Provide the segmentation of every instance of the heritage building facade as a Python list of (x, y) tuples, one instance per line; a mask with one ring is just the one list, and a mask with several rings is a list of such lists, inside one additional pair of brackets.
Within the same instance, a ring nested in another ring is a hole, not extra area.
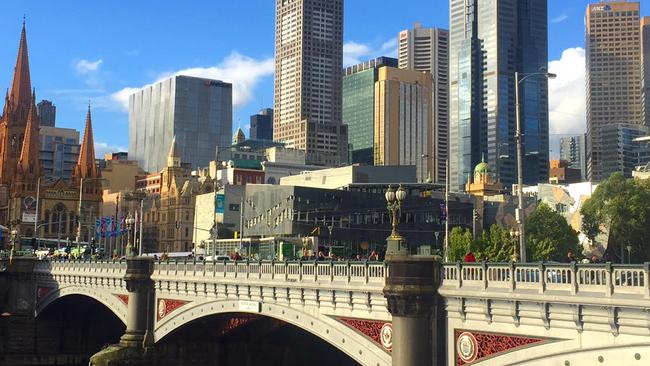
[[(46, 238), (72, 239), (79, 235), (81, 241), (88, 241), (94, 232), (94, 218), (98, 215), (101, 202), (101, 184), (95, 162), (94, 148), (90, 107), (88, 111), (84, 135), (77, 163), (74, 169), (71, 181), (67, 182), (60, 178), (46, 179), (39, 159), (40, 143), (39, 132), (40, 126), (35, 99), (35, 92), (32, 88), (30, 75), (25, 24), (23, 24), (17, 59), (11, 87), (5, 98), (5, 102), (0, 119), (0, 223), (11, 230), (16, 230), (22, 239), (35, 237)], [(83, 185), (83, 193), (78, 192)]]

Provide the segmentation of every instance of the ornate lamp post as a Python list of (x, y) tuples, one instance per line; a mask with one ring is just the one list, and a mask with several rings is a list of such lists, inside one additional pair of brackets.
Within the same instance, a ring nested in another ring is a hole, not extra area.
[(131, 241), (131, 229), (132, 229), (135, 222), (135, 220), (131, 214), (130, 212), (125, 220), (125, 221), (127, 229), (127, 237), (126, 256), (128, 257), (132, 257), (135, 255)]
[(386, 255), (408, 255), (408, 250), (405, 239), (397, 232), (398, 219), (402, 203), (406, 197), (406, 192), (401, 185), (400, 185), (397, 191), (393, 191), (390, 185), (385, 193), (385, 197), (387, 202), (387, 207), (392, 216), (392, 229), (391, 234), (387, 239), (387, 248)]

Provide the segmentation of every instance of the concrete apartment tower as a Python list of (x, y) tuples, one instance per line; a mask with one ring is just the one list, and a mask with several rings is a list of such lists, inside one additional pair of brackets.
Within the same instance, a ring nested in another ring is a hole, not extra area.
[(276, 0), (275, 63), (274, 110), (273, 123), (273, 140), (285, 142), (287, 147), (304, 150), (309, 164), (332, 166), (337, 166), (347, 162), (347, 126), (342, 124), (342, 98), (341, 79), (343, 44), (343, 0)]
[(445, 169), (445, 163), (448, 156), (449, 87), (449, 33), (447, 29), (433, 28), (422, 28), (420, 24), (416, 23), (413, 29), (400, 31), (398, 39), (399, 43), (398, 48), (399, 68), (417, 71), (425, 71), (430, 73), (433, 79), (432, 113), (433, 123), (433, 161), (432, 178), (434, 182), (444, 183), (446, 174)]
[(629, 124), (638, 125), (643, 124), (642, 81), (642, 69), (640, 31), (640, 2), (613, 1), (588, 4), (586, 11), (586, 53), (587, 73), (586, 77), (587, 103), (587, 176), (590, 181), (597, 182), (608, 178), (603, 165), (604, 154), (608, 154), (605, 150), (612, 145), (603, 137), (602, 128), (612, 124)]
[[(475, 166), (479, 164), (483, 155), (497, 178), (506, 188), (517, 181), (515, 132), (516, 121), (515, 106), (515, 73), (526, 74), (544, 72), (548, 66), (548, 43), (547, 0), (508, 0), (490, 1), (468, 0), (450, 0), (449, 67), (450, 89), (449, 102), (450, 190), (465, 190), (465, 185)], [(548, 80), (542, 76), (530, 76), (520, 83), (521, 119), (523, 138), (523, 184), (531, 185), (548, 181), (549, 140), (548, 121)]]

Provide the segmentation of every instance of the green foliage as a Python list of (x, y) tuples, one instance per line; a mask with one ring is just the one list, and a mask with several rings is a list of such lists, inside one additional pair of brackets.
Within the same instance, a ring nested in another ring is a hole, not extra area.
[(463, 229), (459, 227), (454, 227), (451, 231), (449, 235), (449, 250), (448, 259), (450, 262), (461, 261), (464, 259), (465, 255), (468, 251), (472, 249), (472, 235), (471, 231), (467, 229)]
[(449, 261), (462, 261), (468, 251), (472, 251), (477, 260), (485, 260), (497, 262), (510, 261), (512, 257), (512, 252), (514, 245), (514, 241), (508, 230), (497, 225), (492, 225), (489, 231), (484, 231), (481, 238), (473, 240), (471, 230), (458, 227), (453, 228), (450, 234), (450, 242)]
[(497, 225), (492, 225), (490, 228), (489, 233), (484, 231), (482, 241), (486, 244), (481, 249), (481, 258), (486, 258), (487, 260), (501, 262), (512, 260), (513, 249), (516, 244), (516, 240), (513, 239), (507, 229)]
[(540, 204), (533, 213), (526, 220), (527, 255), (528, 260), (537, 261), (545, 261), (549, 260), (558, 261), (563, 261), (567, 253), (570, 249), (578, 253), (578, 235), (569, 225), (563, 216), (544, 204)]
[(631, 245), (632, 249), (631, 257), (637, 262), (641, 262), (650, 260), (650, 203), (650, 180), (632, 179), (626, 179), (622, 173), (615, 173), (606, 180), (600, 183), (591, 198), (585, 202), (581, 210), (583, 217), (582, 231), (592, 240), (602, 232), (602, 227), (608, 227), (609, 231), (608, 248), (612, 249), (612, 254), (618, 254), (621, 246)]

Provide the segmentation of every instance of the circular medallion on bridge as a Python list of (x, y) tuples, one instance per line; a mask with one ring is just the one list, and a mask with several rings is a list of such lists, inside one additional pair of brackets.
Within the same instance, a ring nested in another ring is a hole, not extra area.
[(165, 317), (167, 313), (167, 304), (165, 300), (163, 299), (159, 299), (158, 304), (158, 319), (161, 319)]
[(385, 349), (389, 351), (392, 350), (392, 337), (393, 333), (392, 324), (390, 323), (385, 323), (382, 327), (380, 331), (380, 338), (381, 344)]
[(462, 332), (458, 337), (456, 343), (456, 350), (459, 357), (465, 362), (471, 362), (475, 360), (477, 356), (478, 352), (477, 347), (477, 342), (475, 337), (472, 333), (468, 332)]

